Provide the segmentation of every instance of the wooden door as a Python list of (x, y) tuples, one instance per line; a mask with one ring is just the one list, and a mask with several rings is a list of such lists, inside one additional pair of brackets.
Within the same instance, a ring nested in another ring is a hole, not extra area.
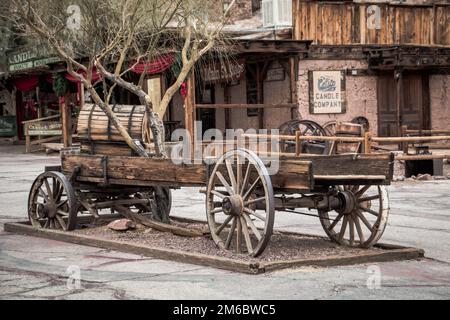
[(409, 129), (430, 129), (430, 123), (429, 94), (428, 75), (427, 74), (415, 72), (404, 72), (402, 76), (400, 93), (401, 97), (400, 109), (397, 113), (397, 84), (392, 73), (384, 73), (379, 75), (378, 80), (378, 136), (396, 136), (400, 135), (399, 125), (407, 125)]
[(378, 77), (377, 91), (378, 109), (378, 136), (395, 136), (399, 134), (397, 121), (396, 92), (396, 84), (394, 80), (394, 75), (390, 73), (380, 74)]
[(403, 81), (403, 108), (400, 120), (402, 125), (407, 125), (409, 129), (414, 129), (418, 130), (423, 129), (430, 129), (430, 125), (429, 96), (428, 77), (426, 74), (414, 73), (405, 73)]

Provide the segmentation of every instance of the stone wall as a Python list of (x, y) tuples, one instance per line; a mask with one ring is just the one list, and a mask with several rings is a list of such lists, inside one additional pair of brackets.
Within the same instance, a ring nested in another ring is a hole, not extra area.
[(310, 114), (309, 107), (309, 86), (308, 71), (313, 70), (333, 70), (358, 69), (366, 69), (368, 65), (364, 62), (352, 60), (300, 60), (299, 65), (299, 76), (297, 84), (297, 88), (299, 107), (299, 112), (302, 118), (315, 121), (322, 125), (331, 120), (342, 121), (349, 121), (358, 116), (364, 116), (369, 120), (371, 133), (377, 134), (378, 123), (377, 114), (377, 76), (356, 76), (346, 75), (346, 93), (347, 109), (345, 113), (341, 114)]
[(430, 97), (431, 127), (433, 129), (450, 130), (450, 75), (432, 75), (429, 77)]

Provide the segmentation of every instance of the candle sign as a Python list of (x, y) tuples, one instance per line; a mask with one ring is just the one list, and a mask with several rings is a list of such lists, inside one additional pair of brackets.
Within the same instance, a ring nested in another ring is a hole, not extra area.
[(309, 71), (309, 81), (310, 103), (310, 114), (321, 114), (344, 113), (346, 112), (345, 81), (345, 71)]

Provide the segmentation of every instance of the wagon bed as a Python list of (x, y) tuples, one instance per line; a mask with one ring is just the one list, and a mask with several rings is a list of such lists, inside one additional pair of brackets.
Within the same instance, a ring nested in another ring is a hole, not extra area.
[[(206, 185), (209, 178), (210, 166), (204, 163), (196, 164), (175, 164), (173, 159), (162, 159), (116, 156), (90, 155), (62, 155), (62, 173), (69, 177), (77, 170), (76, 181), (80, 182), (145, 187), (160, 185), (170, 187), (201, 187)], [(393, 156), (389, 154), (362, 154), (358, 155), (341, 155), (321, 156), (315, 155), (296, 157), (281, 157), (279, 161), (279, 171), (271, 177), (273, 188), (283, 190), (291, 190), (312, 191), (318, 186), (341, 184), (359, 184), (386, 185), (390, 184), (393, 173)]]

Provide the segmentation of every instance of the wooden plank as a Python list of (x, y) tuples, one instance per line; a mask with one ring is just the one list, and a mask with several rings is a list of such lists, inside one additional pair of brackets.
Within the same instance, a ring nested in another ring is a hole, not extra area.
[[(388, 154), (380, 155), (371, 154), (369, 155), (359, 155), (355, 156), (349, 155), (338, 155), (315, 157), (311, 157), (308, 159), (312, 162), (312, 166), (314, 177), (320, 177), (320, 179), (324, 180), (325, 176), (329, 176), (331, 181), (333, 176), (377, 176), (375, 180), (379, 180), (379, 177), (384, 176), (388, 182), (392, 179), (393, 159), (393, 154), (392, 156)], [(303, 154), (300, 159), (305, 160), (307, 159)]]
[(298, 106), (298, 104), (296, 103), (274, 104), (268, 104), (260, 103), (258, 104), (196, 104), (196, 108), (211, 109), (223, 108), (232, 109), (247, 109), (251, 108), (255, 109), (260, 108), (272, 108), (277, 109), (290, 108), (294, 108)]
[[(377, 244), (375, 247), (382, 249), (378, 252), (339, 255), (289, 260), (278, 260), (269, 262), (256, 259), (249, 261), (244, 261), (215, 256), (164, 248), (106, 239), (97, 237), (62, 231), (46, 229), (37, 229), (33, 227), (27, 222), (19, 223), (6, 223), (4, 226), (5, 231), (20, 234), (84, 245), (152, 257), (159, 259), (195, 264), (249, 274), (256, 274), (289, 268), (305, 266), (321, 266), (325, 267), (334, 266), (369, 263), (416, 259), (424, 258), (424, 251), (420, 249), (404, 247), (387, 244)], [(301, 236), (306, 236), (321, 239), (329, 241), (325, 238), (285, 231), (279, 231), (282, 235)], [(192, 223), (200, 222), (205, 223), (203, 221), (180, 218), (174, 218), (177, 220)]]
[(149, 218), (143, 216), (142, 214), (134, 213), (128, 208), (121, 205), (112, 205), (112, 208), (119, 212), (123, 216), (135, 222), (162, 232), (169, 232), (176, 235), (187, 237), (203, 237), (209, 233), (205, 233), (198, 231), (180, 227), (175, 225), (172, 225), (156, 221)]
[(166, 248), (148, 246), (138, 244), (105, 239), (97, 237), (67, 232), (48, 229), (37, 229), (29, 225), (14, 223), (9, 223), (4, 226), (5, 231), (10, 232), (61, 241), (82, 245), (102, 248), (157, 258), (158, 259), (208, 266), (222, 269), (251, 274), (257, 274), (265, 271), (261, 267), (253, 262), (245, 262), (217, 256), (211, 256), (203, 254), (183, 251)]
[[(133, 157), (112, 156), (108, 158), (108, 180), (112, 181), (116, 179), (130, 180), (130, 186), (132, 180), (148, 182), (182, 183), (186, 183), (194, 185), (205, 185), (206, 181), (206, 166), (199, 164), (198, 165), (176, 164), (169, 159), (160, 159)], [(79, 176), (86, 177), (103, 178), (103, 156), (76, 155), (62, 156), (62, 171), (67, 174), (71, 173), (76, 166), (80, 166), (81, 170)]]

